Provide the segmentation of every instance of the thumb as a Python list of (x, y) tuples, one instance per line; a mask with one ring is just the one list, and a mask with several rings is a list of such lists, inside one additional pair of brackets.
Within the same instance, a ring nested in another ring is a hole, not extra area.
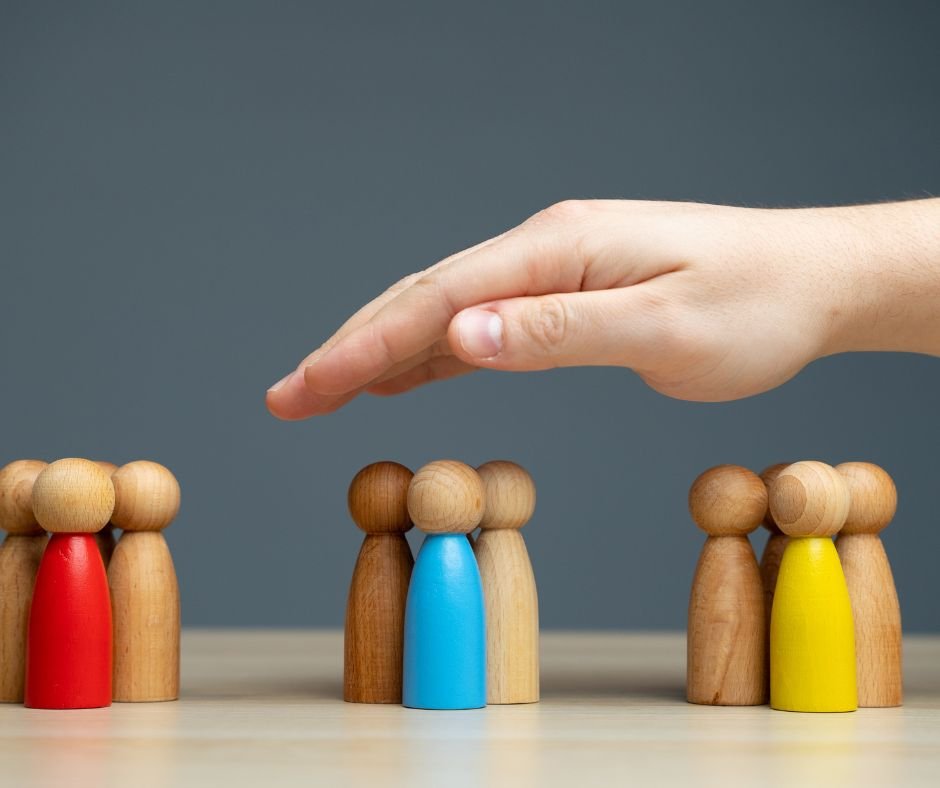
[(448, 342), (455, 355), (464, 361), (478, 367), (517, 371), (540, 370), (563, 366), (596, 365), (641, 366), (662, 334), (662, 329), (645, 313), (637, 292), (642, 286), (627, 288), (508, 299), (468, 308), (455, 315), (448, 328)]

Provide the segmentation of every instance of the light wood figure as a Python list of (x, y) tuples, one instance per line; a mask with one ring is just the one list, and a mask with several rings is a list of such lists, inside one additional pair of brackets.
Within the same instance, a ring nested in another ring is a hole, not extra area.
[(689, 492), (689, 506), (692, 519), (708, 536), (701, 552), (691, 590), (688, 618), (687, 654), (687, 700), (692, 703), (712, 705), (758, 705), (766, 702), (767, 643), (763, 591), (758, 563), (747, 535), (757, 528), (766, 510), (767, 491), (757, 474), (739, 466), (721, 465), (706, 471), (695, 480)]
[(852, 612), (846, 581), (831, 537), (841, 529), (849, 512), (850, 496), (848, 485), (837, 470), (821, 462), (807, 461), (788, 466), (777, 476), (770, 489), (770, 506), (775, 521), (789, 537), (778, 575), (771, 619), (771, 707), (782, 710), (809, 712), (853, 712), (857, 707), (856, 662)]
[(45, 462), (34, 460), (18, 460), (0, 469), (0, 527), (8, 534), (0, 547), (0, 702), (23, 703), (24, 692), (27, 627), (36, 574), (47, 542), (46, 532), (38, 525), (32, 510), (32, 489), (36, 478), (46, 466)]
[(539, 701), (539, 625), (537, 586), (526, 546), (520, 530), (529, 520), (534, 512), (536, 497), (535, 486), (529, 474), (517, 464), (505, 461), (493, 461), (476, 468), (485, 488), (484, 514), (480, 524), (481, 532), (473, 545), (484, 590), (487, 646), (487, 704), (533, 703)]
[(180, 489), (177, 480), (167, 468), (154, 462), (136, 461), (120, 467), (111, 477), (115, 490), (116, 502), (111, 521), (123, 531), (112, 556), (109, 573), (114, 623), (114, 653), (113, 696), (115, 701), (146, 702), (176, 700), (179, 695), (180, 602), (177, 579), (171, 555), (162, 532), (177, 515), (180, 504)]
[[(108, 569), (116, 544), (116, 540), (113, 523), (111, 521), (95, 534), (95, 539), (99, 548), (106, 571)], [(107, 472), (110, 476), (117, 470), (118, 466), (113, 463), (105, 461), (96, 461), (97, 465)]]
[(393, 462), (378, 462), (361, 469), (351, 482), (348, 493), (348, 507), (353, 520), (365, 535), (354, 569), (346, 609), (344, 649), (344, 701), (358, 703), (402, 703), (402, 685), (404, 621), (406, 599), (414, 561), (405, 533), (413, 527), (407, 508), (407, 492), (414, 473), (404, 466)]
[(843, 567), (853, 610), (859, 707), (892, 707), (902, 705), (902, 634), (900, 606), (890, 565), (879, 534), (892, 521), (897, 505), (897, 492), (892, 478), (879, 466), (862, 462), (848, 462), (835, 467), (847, 482), (851, 496), (851, 503), (847, 520), (835, 543)]

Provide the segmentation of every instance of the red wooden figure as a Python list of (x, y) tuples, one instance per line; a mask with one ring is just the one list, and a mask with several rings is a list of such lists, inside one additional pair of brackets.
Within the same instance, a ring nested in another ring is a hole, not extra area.
[(28, 630), (25, 705), (32, 708), (57, 709), (95, 708), (111, 705), (112, 631), (110, 596), (104, 565), (93, 534), (109, 522), (114, 506), (114, 490), (107, 472), (94, 463), (77, 459), (65, 459), (51, 464), (37, 477), (33, 490), (33, 508), (37, 521), (52, 535), (43, 555), (35, 583)]

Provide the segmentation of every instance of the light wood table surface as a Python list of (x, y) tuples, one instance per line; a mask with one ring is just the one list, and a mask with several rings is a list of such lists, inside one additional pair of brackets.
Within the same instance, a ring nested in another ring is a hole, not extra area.
[(415, 711), (395, 706), (352, 705), (341, 702), (342, 644), (341, 632), (185, 631), (183, 642), (183, 698), (176, 703), (116, 704), (108, 709), (60, 712), (0, 705), (0, 784), (15, 786), (168, 786), (383, 785), (438, 786), (489, 785), (536, 786), (559, 785), (750, 785), (903, 786), (940, 784), (940, 638), (913, 637), (905, 640), (906, 705), (900, 709), (864, 710), (850, 714), (793, 714), (758, 708), (695, 707), (684, 702), (685, 635), (542, 633), (543, 701), (538, 704), (456, 712)]

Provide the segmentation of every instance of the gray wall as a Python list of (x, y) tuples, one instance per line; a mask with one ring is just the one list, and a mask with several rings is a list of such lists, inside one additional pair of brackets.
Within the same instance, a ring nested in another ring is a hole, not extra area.
[(705, 405), (667, 400), (621, 369), (583, 369), (524, 375), (483, 373), (391, 400), (363, 399), (338, 414), (304, 423), (278, 423), (263, 408), (264, 391), (366, 299), (403, 275), (516, 223), (541, 207), (564, 197), (668, 198), (769, 205), (837, 203), (917, 196), (940, 190), (940, 11), (937, 4), (686, 2), (535, 3), (302, 3), (0, 4), (0, 461), (23, 457), (155, 458), (174, 469), (184, 488), (184, 509), (168, 533), (180, 576), (187, 625), (339, 625), (360, 535), (345, 514), (345, 486), (360, 465), (384, 457), (416, 467), (433, 458), (513, 458), (529, 467), (541, 489), (537, 516), (526, 532), (539, 581), (543, 622), (548, 627), (682, 628), (689, 585), (702, 536), (688, 519), (685, 498), (692, 477), (709, 465), (731, 461), (757, 469), (784, 458), (873, 459), (893, 472), (902, 494), (898, 518), (886, 534), (909, 630), (938, 630), (938, 360), (904, 355), (859, 355), (819, 361), (784, 388), (748, 401)]

